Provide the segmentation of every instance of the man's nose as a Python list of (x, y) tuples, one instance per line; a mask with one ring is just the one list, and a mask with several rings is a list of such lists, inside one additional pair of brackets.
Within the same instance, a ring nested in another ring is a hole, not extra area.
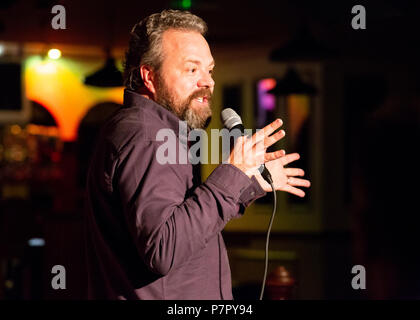
[(210, 73), (206, 72), (202, 72), (202, 73), (199, 80), (198, 79), (198, 84), (196, 84), (200, 87), (214, 88), (215, 83)]

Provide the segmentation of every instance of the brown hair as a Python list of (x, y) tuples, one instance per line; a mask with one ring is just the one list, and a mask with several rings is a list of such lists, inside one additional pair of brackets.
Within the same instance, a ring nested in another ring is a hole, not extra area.
[(143, 81), (140, 75), (140, 65), (148, 65), (157, 71), (161, 66), (163, 60), (163, 56), (161, 48), (161, 41), (164, 32), (171, 28), (198, 32), (204, 36), (207, 31), (207, 25), (201, 18), (187, 11), (173, 10), (165, 10), (161, 12), (153, 14), (142, 20), (133, 27), (130, 34), (129, 46), (125, 56), (124, 75), (124, 84), (126, 88), (136, 91), (144, 85)]

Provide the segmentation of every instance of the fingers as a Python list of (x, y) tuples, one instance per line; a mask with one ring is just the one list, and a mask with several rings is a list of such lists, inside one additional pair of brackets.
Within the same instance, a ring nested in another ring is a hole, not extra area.
[(285, 131), (283, 130), (279, 130), (279, 131), (272, 135), (264, 139), (264, 147), (267, 148), (275, 143), (281, 139), (285, 136)]
[(304, 170), (297, 168), (285, 168), (285, 174), (290, 177), (291, 176), (304, 176), (305, 174)]
[(310, 181), (305, 179), (296, 178), (292, 177), (289, 177), (288, 180), (288, 184), (291, 186), (309, 187), (310, 187)]
[(290, 163), (299, 159), (300, 157), (301, 156), (297, 153), (293, 153), (291, 154), (285, 155), (285, 156), (280, 159), (282, 160), (280, 160), (283, 166), (284, 166)]
[(285, 156), (286, 153), (285, 150), (280, 150), (273, 152), (269, 153), (265, 153), (264, 158), (264, 162), (268, 162), (274, 160), (275, 160), (284, 156)]
[(305, 192), (302, 190), (289, 185), (286, 185), (283, 189), (283, 191), (285, 191), (298, 196), (300, 197), (304, 197), (305, 196)]
[(256, 143), (268, 137), (276, 130), (282, 126), (283, 122), (281, 119), (277, 119), (262, 129), (255, 133), (252, 137), (252, 138), (255, 144)]

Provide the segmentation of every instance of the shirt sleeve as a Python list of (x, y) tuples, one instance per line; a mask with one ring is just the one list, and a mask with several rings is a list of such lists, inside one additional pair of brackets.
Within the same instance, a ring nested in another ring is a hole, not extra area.
[(221, 164), (212, 172), (205, 182), (200, 185), (186, 198), (186, 181), (181, 172), (187, 170), (188, 165), (172, 164), (161, 164), (156, 161), (154, 154), (155, 147), (151, 141), (137, 144), (133, 144), (125, 157), (119, 159), (116, 177), (116, 186), (128, 226), (135, 240), (139, 253), (150, 270), (158, 274), (166, 275), (172, 268), (176, 268), (187, 261), (195, 253), (206, 246), (209, 239), (222, 230), (229, 220), (240, 215), (251, 202), (265, 194), (255, 177), (251, 179), (239, 169), (229, 164)]

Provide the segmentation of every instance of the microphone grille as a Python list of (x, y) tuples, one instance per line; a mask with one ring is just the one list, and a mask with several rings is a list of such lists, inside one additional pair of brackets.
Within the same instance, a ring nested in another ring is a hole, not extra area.
[(226, 128), (230, 130), (230, 129), (239, 124), (243, 124), (242, 123), (241, 117), (232, 109), (230, 108), (226, 108), (222, 110), (221, 115), (221, 120), (223, 124)]

